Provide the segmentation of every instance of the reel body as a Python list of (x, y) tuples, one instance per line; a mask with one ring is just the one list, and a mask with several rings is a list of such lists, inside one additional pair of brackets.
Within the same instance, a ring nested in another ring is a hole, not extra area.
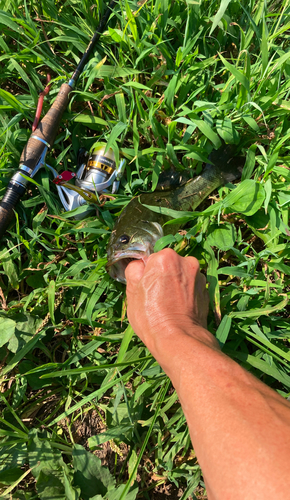
[[(101, 186), (108, 181), (116, 169), (115, 158), (112, 149), (105, 153), (105, 147), (100, 146), (93, 149), (89, 155), (88, 159), (86, 164), (82, 164), (77, 173), (76, 180), (76, 185), (82, 188), (91, 190), (93, 186)], [(103, 189), (97, 189), (97, 191), (101, 191)]]
[[(108, 188), (111, 188), (110, 194), (116, 193), (119, 187), (120, 180), (123, 174), (125, 167), (125, 160), (121, 160), (117, 168), (114, 154), (111, 148), (105, 153), (106, 144), (100, 142), (90, 152), (85, 155), (88, 156), (87, 163), (83, 162), (79, 167), (76, 174), (67, 171), (59, 175), (53, 167), (47, 166), (52, 172), (55, 178), (53, 182), (56, 184), (60, 199), (66, 211), (70, 211), (87, 203), (98, 203), (97, 193), (108, 192)], [(75, 185), (68, 184), (67, 180), (75, 179)]]

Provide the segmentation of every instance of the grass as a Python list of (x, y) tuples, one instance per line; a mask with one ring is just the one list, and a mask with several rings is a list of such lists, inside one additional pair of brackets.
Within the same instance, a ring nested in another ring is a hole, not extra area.
[[(93, 57), (82, 74), (47, 161), (59, 171), (75, 168), (78, 148), (89, 148), (98, 140), (109, 142), (117, 157), (126, 157), (127, 167), (118, 195), (81, 222), (71, 214), (63, 212), (48, 170), (40, 171), (17, 209), (17, 219), (1, 244), (0, 311), (1, 407), (0, 432), (0, 478), (1, 498), (111, 500), (157, 499), (166, 492), (174, 498), (206, 498), (201, 472), (190, 443), (187, 426), (175, 392), (164, 373), (126, 322), (125, 286), (111, 280), (105, 271), (107, 243), (117, 214), (132, 195), (156, 187), (161, 169), (191, 170), (198, 174), (211, 151), (224, 142), (235, 145), (246, 160), (241, 183), (220, 188), (199, 213), (184, 217), (187, 233), (173, 235), (170, 245), (182, 255), (196, 255), (208, 277), (211, 306), (208, 328), (216, 335), (226, 353), (287, 399), (290, 387), (289, 320), (289, 213), (290, 191), (289, 119), (290, 65), (289, 38), (289, 1), (205, 0), (198, 2), (151, 0), (143, 2), (121, 0)], [(1, 32), (0, 146), (1, 196), (17, 168), (21, 152), (30, 134), (39, 92), (45, 85), (47, 72), (51, 72), (53, 86), (43, 105), (47, 112), (61, 84), (69, 78), (98, 23), (98, 13), (105, 8), (102, 1), (2, 1), (0, 15)]]

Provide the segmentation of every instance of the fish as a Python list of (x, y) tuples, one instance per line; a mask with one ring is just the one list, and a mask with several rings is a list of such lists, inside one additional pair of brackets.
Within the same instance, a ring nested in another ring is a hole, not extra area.
[(201, 174), (196, 177), (170, 189), (162, 189), (162, 185), (153, 192), (149, 193), (144, 193), (132, 199), (122, 211), (116, 222), (108, 243), (107, 252), (107, 270), (112, 278), (126, 285), (125, 270), (131, 260), (142, 259), (145, 264), (150, 254), (154, 252), (155, 243), (163, 236), (170, 233), (175, 234), (181, 226), (177, 224), (163, 226), (171, 218), (161, 213), (156, 213), (143, 205), (162, 207), (184, 211), (194, 210), (216, 189), (222, 185), (235, 181), (241, 177), (243, 167), (245, 159), (240, 156), (234, 156), (235, 149), (230, 144), (213, 152), (209, 157), (211, 163), (207, 163)]

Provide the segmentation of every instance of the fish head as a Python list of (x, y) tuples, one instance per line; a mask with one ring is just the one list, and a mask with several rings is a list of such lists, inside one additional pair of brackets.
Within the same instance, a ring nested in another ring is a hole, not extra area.
[(132, 224), (128, 223), (125, 227), (122, 223), (116, 225), (112, 233), (109, 241), (107, 253), (108, 259), (107, 270), (112, 278), (122, 283), (126, 284), (125, 271), (128, 264), (133, 260), (141, 260), (145, 263), (148, 258), (154, 251), (154, 246), (157, 240), (163, 236), (163, 230), (160, 224), (157, 222), (146, 220), (139, 220), (138, 223)]

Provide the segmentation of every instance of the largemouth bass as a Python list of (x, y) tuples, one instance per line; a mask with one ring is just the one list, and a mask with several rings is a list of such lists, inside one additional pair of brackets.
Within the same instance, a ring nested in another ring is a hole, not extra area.
[(167, 191), (157, 190), (152, 193), (144, 193), (130, 201), (117, 220), (108, 245), (108, 260), (107, 269), (111, 277), (126, 284), (125, 270), (130, 261), (137, 259), (141, 259), (145, 262), (149, 255), (153, 252), (156, 241), (163, 236), (170, 233), (175, 234), (179, 228), (176, 224), (162, 227), (170, 217), (152, 211), (143, 205), (163, 207), (181, 211), (195, 210), (210, 193), (222, 185), (240, 179), (244, 161), (242, 157), (233, 157), (233, 151), (230, 145), (213, 152), (210, 156), (211, 164), (207, 164), (201, 174), (183, 185)]

